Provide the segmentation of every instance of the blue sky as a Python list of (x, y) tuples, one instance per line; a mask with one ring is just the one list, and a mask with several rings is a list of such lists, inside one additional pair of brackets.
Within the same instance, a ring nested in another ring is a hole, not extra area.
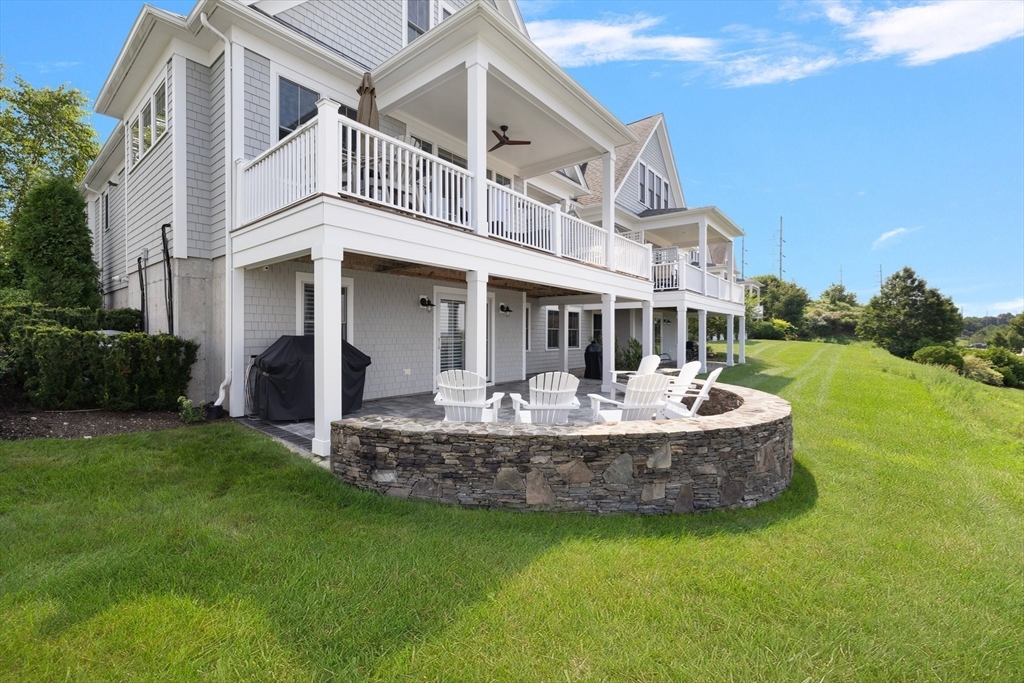
[[(746, 230), (747, 275), (777, 271), (778, 216), (785, 217), (785, 277), (805, 286), (814, 297), (838, 278), (864, 301), (877, 291), (879, 266), (885, 275), (907, 264), (973, 315), (1024, 310), (1024, 30), (1024, 2), (890, 2), (857, 4), (842, 2), (652, 2), (520, 0), (534, 40), (622, 120), (629, 122), (660, 111), (666, 115), (688, 205), (717, 205)], [(70, 83), (93, 95), (99, 90), (142, 3), (134, 1), (27, 2), (0, 0), (0, 51), (8, 68), (36, 85)], [(186, 14), (193, 2), (158, 0), (150, 4)], [(93, 122), (104, 138), (114, 123), (97, 115)]]

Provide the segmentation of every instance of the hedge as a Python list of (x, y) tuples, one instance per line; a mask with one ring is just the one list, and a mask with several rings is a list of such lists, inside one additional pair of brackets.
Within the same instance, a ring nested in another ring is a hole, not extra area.
[(915, 352), (913, 356), (913, 360), (918, 363), (935, 365), (952, 366), (959, 370), (963, 368), (963, 357), (957, 349), (947, 346), (936, 345), (924, 347)]
[(30, 326), (60, 326), (82, 331), (90, 331), (102, 329), (130, 332), (141, 331), (142, 319), (142, 312), (136, 309), (124, 308), (110, 310), (83, 308), (49, 308), (39, 303), (9, 304), (0, 307), (0, 343), (9, 342), (11, 333), (15, 328)]
[(78, 330), (59, 326), (24, 326), (13, 331), (11, 345), (18, 376), (23, 380), (25, 393), (32, 402), (46, 409), (61, 410), (100, 407), (112, 410), (172, 410), (176, 408), (177, 398), (185, 393), (199, 346), (195, 342), (168, 335), (149, 335), (142, 333), (124, 333), (110, 338), (99, 332)]

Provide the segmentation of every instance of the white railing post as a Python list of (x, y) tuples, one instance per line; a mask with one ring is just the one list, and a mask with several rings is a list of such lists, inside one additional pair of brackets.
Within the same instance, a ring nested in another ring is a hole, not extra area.
[(557, 257), (563, 256), (562, 232), (563, 228), (562, 223), (561, 203), (556, 203), (551, 206), (554, 211), (552, 218), (552, 248), (553, 254)]
[(337, 194), (341, 188), (339, 163), (341, 151), (339, 123), (339, 112), (340, 104), (328, 98), (322, 98), (317, 102), (318, 112), (318, 120), (317, 124), (319, 128), (317, 156), (316, 190), (321, 193)]
[(605, 267), (610, 270), (616, 270), (615, 255), (616, 248), (615, 243), (615, 163), (616, 157), (613, 149), (602, 154), (602, 227), (606, 232), (606, 244)]
[(234, 226), (226, 226), (226, 229), (231, 230), (239, 227), (247, 222), (250, 218), (246, 203), (246, 199), (248, 195), (246, 185), (246, 175), (244, 171), (245, 159), (236, 159), (233, 171), (235, 175), (235, 181), (234, 185), (236, 189), (235, 197)]

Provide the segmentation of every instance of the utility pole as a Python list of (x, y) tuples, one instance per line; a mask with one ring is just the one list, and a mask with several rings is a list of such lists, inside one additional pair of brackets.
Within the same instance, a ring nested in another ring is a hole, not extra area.
[(841, 287), (843, 284), (843, 277), (842, 266), (840, 263), (839, 272), (839, 283)]
[(882, 266), (880, 263), (879, 270), (879, 274), (880, 292), (880, 294), (883, 286), (883, 281)]
[(779, 251), (778, 257), (779, 263), (779, 275), (778, 275), (780, 282), (783, 278), (783, 273), (785, 272), (783, 266), (784, 255), (783, 250), (783, 245), (785, 242), (783, 238), (783, 217), (780, 215), (779, 232), (779, 243), (778, 247)]

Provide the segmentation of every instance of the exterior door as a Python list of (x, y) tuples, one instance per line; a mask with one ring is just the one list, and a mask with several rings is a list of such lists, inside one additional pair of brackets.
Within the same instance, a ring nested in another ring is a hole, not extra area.
[[(436, 311), (437, 347), (438, 353), (437, 364), (438, 372), (456, 369), (465, 369), (466, 327), (466, 302), (465, 295), (457, 294), (441, 294), (437, 300)], [(492, 359), (493, 353), (493, 336), (492, 331), (493, 323), (492, 308), (493, 304), (489, 296), (486, 308), (486, 365), (487, 381), (493, 381)]]

